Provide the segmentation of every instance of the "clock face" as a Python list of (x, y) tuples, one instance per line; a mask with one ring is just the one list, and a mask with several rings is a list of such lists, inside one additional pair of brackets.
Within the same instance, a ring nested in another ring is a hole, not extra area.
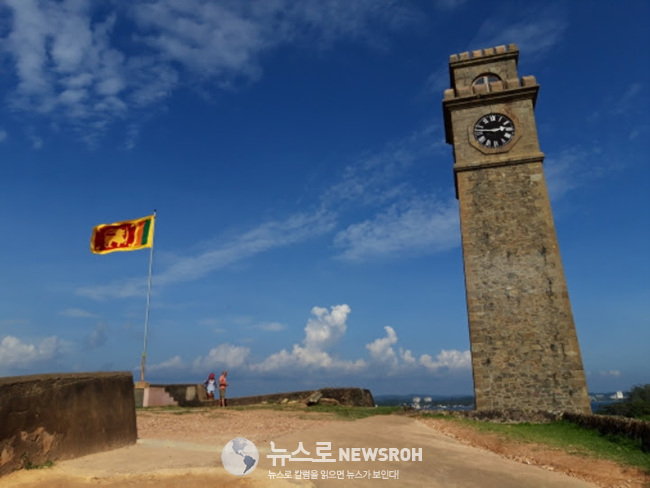
[(515, 132), (515, 127), (513, 121), (505, 115), (496, 113), (491, 113), (480, 118), (476, 123), (473, 130), (476, 141), (483, 146), (489, 148), (499, 148), (508, 144), (513, 139)]

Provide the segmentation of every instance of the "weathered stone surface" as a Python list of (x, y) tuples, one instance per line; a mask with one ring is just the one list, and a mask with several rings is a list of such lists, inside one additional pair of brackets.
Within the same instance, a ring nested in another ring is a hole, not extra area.
[[(475, 394), (477, 410), (531, 409), (535, 410), (589, 412), (590, 408), (583, 367), (542, 166), (544, 155), (540, 151), (534, 116), (534, 106), (539, 88), (533, 76), (524, 77), (521, 84), (511, 81), (518, 80), (517, 68), (518, 50), (512, 43), (507, 49), (501, 46), (495, 48), (496, 55), (450, 62), (451, 77), (457, 97), (443, 101), (447, 142), (454, 145), (454, 171), (460, 208), (461, 229)], [(484, 148), (474, 139), (473, 128), (479, 118), (491, 113), (505, 114), (514, 122), (515, 132), (509, 143), (498, 148)], [(507, 83), (502, 89), (479, 95), (475, 81), (487, 73)]]
[(321, 405), (325, 405), (336, 406), (340, 405), (340, 402), (336, 399), (324, 397), (320, 399), (318, 404)]
[(192, 406), (200, 406), (205, 402), (212, 402), (212, 400), (208, 400), (206, 391), (204, 385), (198, 384), (152, 384), (150, 388), (163, 390), (172, 398), (176, 405), (185, 407)]
[(52, 374), (0, 378), (0, 476), (14, 470), (58, 460), (67, 459), (120, 447), (135, 443), (137, 438), (133, 378), (131, 373), (126, 372), (106, 373)]
[(323, 396), (329, 398), (337, 400), (341, 405), (352, 406), (374, 407), (375, 405), (374, 399), (370, 391), (370, 390), (358, 388), (323, 388), (318, 391), (323, 392)]
[(323, 395), (320, 391), (316, 391), (310, 395), (305, 402), (307, 406), (317, 405), (323, 396)]

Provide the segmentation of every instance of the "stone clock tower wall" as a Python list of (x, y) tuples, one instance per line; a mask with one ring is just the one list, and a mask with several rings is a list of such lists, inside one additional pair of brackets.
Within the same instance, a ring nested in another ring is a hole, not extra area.
[[(466, 289), (476, 406), (477, 410), (514, 408), (554, 411), (591, 412), (583, 367), (542, 166), (544, 154), (540, 152), (534, 116), (534, 107), (539, 87), (533, 76), (519, 78), (517, 72), (518, 49), (513, 44), (449, 57), (451, 88), (445, 91), (443, 105), (447, 142), (453, 145), (456, 192), (459, 200)], [(499, 148), (485, 147), (474, 137), (474, 125), (487, 114), (502, 114), (511, 119), (515, 127), (514, 136)]]

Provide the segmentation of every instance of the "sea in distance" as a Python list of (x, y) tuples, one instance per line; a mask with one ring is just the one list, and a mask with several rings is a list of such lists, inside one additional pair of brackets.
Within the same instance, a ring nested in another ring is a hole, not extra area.
[[(410, 407), (419, 410), (472, 410), (475, 408), (474, 403), (474, 396), (470, 395), (464, 396), (441, 396), (422, 394), (396, 395), (386, 394), (388, 395), (377, 395), (374, 397), (376, 405), (381, 406), (397, 406)], [(591, 408), (593, 413), (597, 413), (604, 406), (620, 401), (622, 399), (610, 399), (610, 394), (592, 394)]]

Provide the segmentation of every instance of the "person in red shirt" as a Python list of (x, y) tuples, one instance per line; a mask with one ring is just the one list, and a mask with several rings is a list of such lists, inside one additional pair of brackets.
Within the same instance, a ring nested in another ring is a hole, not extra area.
[(223, 371), (219, 379), (219, 404), (221, 408), (227, 406), (226, 395), (226, 388), (229, 384), (226, 379), (227, 371)]

